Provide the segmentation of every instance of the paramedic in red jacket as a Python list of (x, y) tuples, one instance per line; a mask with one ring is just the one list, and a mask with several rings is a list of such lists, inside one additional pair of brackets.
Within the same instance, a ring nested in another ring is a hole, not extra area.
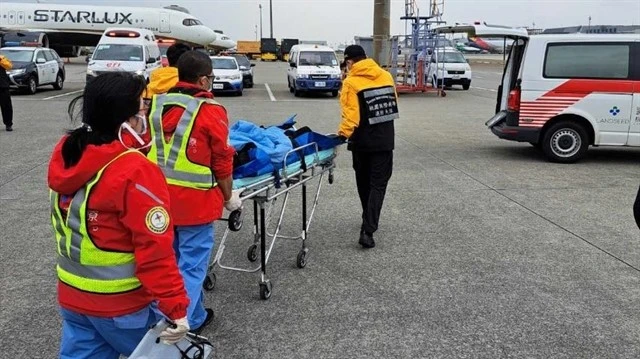
[(204, 295), (202, 286), (206, 276), (211, 253), (214, 246), (214, 221), (220, 219), (224, 208), (232, 211), (240, 208), (241, 203), (238, 197), (232, 194), (232, 178), (234, 149), (228, 142), (228, 122), (226, 110), (212, 99), (211, 89), (213, 76), (211, 59), (204, 53), (197, 51), (189, 51), (180, 56), (177, 64), (179, 81), (167, 94), (153, 96), (149, 125), (153, 141), (148, 154), (149, 159), (158, 164), (168, 181), (171, 204), (171, 215), (176, 226), (174, 247), (190, 302), (188, 310), (189, 325), (197, 334), (213, 320), (213, 310), (204, 306)]
[[(50, 189), (52, 221), (56, 240), (58, 287), (58, 296), (63, 322), (60, 358), (118, 359), (120, 355), (130, 356), (151, 325), (160, 320), (159, 313), (174, 321), (178, 326), (164, 330), (162, 336), (165, 343), (172, 344), (183, 338), (189, 328), (186, 316), (189, 303), (173, 250), (173, 221), (170, 214), (168, 189), (161, 170), (133, 147), (143, 147), (139, 134), (145, 133), (146, 123), (141, 95), (145, 87), (144, 79), (121, 72), (100, 75), (85, 88), (82, 103), (82, 126), (69, 132), (55, 147), (49, 164), (48, 183)], [(69, 107), (69, 114), (73, 115), (77, 98)]]

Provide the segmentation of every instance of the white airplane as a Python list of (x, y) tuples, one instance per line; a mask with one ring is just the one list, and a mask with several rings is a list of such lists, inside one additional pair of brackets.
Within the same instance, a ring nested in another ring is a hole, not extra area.
[[(213, 30), (216, 34), (216, 38), (214, 42), (209, 43), (207, 47), (211, 48), (217, 51), (223, 51), (231, 49), (236, 47), (236, 42), (229, 37), (224, 35), (223, 31), (219, 30)], [(168, 6), (165, 6), (164, 9), (169, 9), (182, 12), (188, 14), (190, 14), (189, 10), (183, 7), (176, 5), (172, 5)]]
[(209, 47), (213, 48), (216, 50), (220, 50), (222, 51), (232, 49), (236, 47), (237, 45), (236, 41), (235, 41), (226, 35), (220, 30), (214, 30), (217, 36), (216, 40), (210, 43)]
[(95, 46), (106, 28), (120, 26), (130, 28), (144, 28), (153, 31), (157, 38), (173, 39), (197, 46), (204, 46), (215, 41), (218, 37), (215, 32), (192, 15), (187, 12), (164, 8), (123, 7), (91, 5), (79, 5), (36, 3), (15, 3), (0, 1), (0, 32), (15, 37), (35, 38), (45, 46), (53, 48), (63, 57), (78, 56), (79, 46)]

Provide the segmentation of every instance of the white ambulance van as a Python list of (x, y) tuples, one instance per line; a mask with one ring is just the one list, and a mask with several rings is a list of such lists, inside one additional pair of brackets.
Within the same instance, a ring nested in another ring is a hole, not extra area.
[(438, 29), (442, 32), (466, 32), (472, 36), (503, 36), (515, 40), (509, 52), (497, 98), (496, 113), (486, 124), (494, 134), (503, 139), (529, 143), (541, 149), (548, 159), (555, 162), (572, 163), (583, 157), (590, 146), (640, 146), (640, 34), (547, 34), (528, 36), (525, 30), (481, 25), (459, 25)]
[(333, 97), (337, 96), (342, 84), (341, 73), (336, 55), (333, 49), (327, 46), (307, 44), (295, 45), (291, 48), (289, 58), (289, 67), (287, 71), (287, 79), (289, 90), (298, 98), (302, 93), (319, 92), (329, 92)]
[(108, 28), (103, 34), (91, 58), (88, 63), (87, 74), (87, 82), (105, 72), (120, 71), (130, 72), (142, 76), (148, 80), (151, 72), (161, 66), (161, 54), (154, 35), (150, 30), (133, 28)]

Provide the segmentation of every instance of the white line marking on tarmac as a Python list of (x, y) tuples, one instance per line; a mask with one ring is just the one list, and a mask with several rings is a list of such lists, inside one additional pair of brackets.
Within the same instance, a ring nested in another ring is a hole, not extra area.
[(58, 95), (47, 97), (42, 99), (44, 100), (48, 100), (58, 98), (75, 94), (82, 92), (84, 90), (78, 90), (74, 91)]
[(269, 86), (268, 83), (265, 83), (265, 87), (268, 92), (270, 99), (272, 102), (276, 102), (277, 101), (272, 92), (272, 91)]
[(488, 91), (493, 92), (497, 92), (497, 90), (495, 89), (491, 89), (479, 87), (470, 87), (473, 89)]

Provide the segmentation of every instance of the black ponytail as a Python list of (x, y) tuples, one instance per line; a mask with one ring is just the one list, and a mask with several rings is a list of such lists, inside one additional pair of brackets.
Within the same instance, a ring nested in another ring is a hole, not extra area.
[[(95, 145), (108, 144), (118, 139), (118, 131), (122, 123), (138, 113), (142, 94), (146, 86), (143, 78), (124, 72), (114, 72), (101, 75), (91, 81), (85, 88), (83, 95), (75, 98), (69, 104), (67, 112), (72, 122), (77, 122), (77, 119), (81, 119), (81, 126), (68, 132), (68, 136), (62, 147), (62, 152), (65, 168), (72, 167), (79, 162), (86, 148), (90, 144)], [(82, 109), (78, 111), (77, 106), (82, 100)]]

